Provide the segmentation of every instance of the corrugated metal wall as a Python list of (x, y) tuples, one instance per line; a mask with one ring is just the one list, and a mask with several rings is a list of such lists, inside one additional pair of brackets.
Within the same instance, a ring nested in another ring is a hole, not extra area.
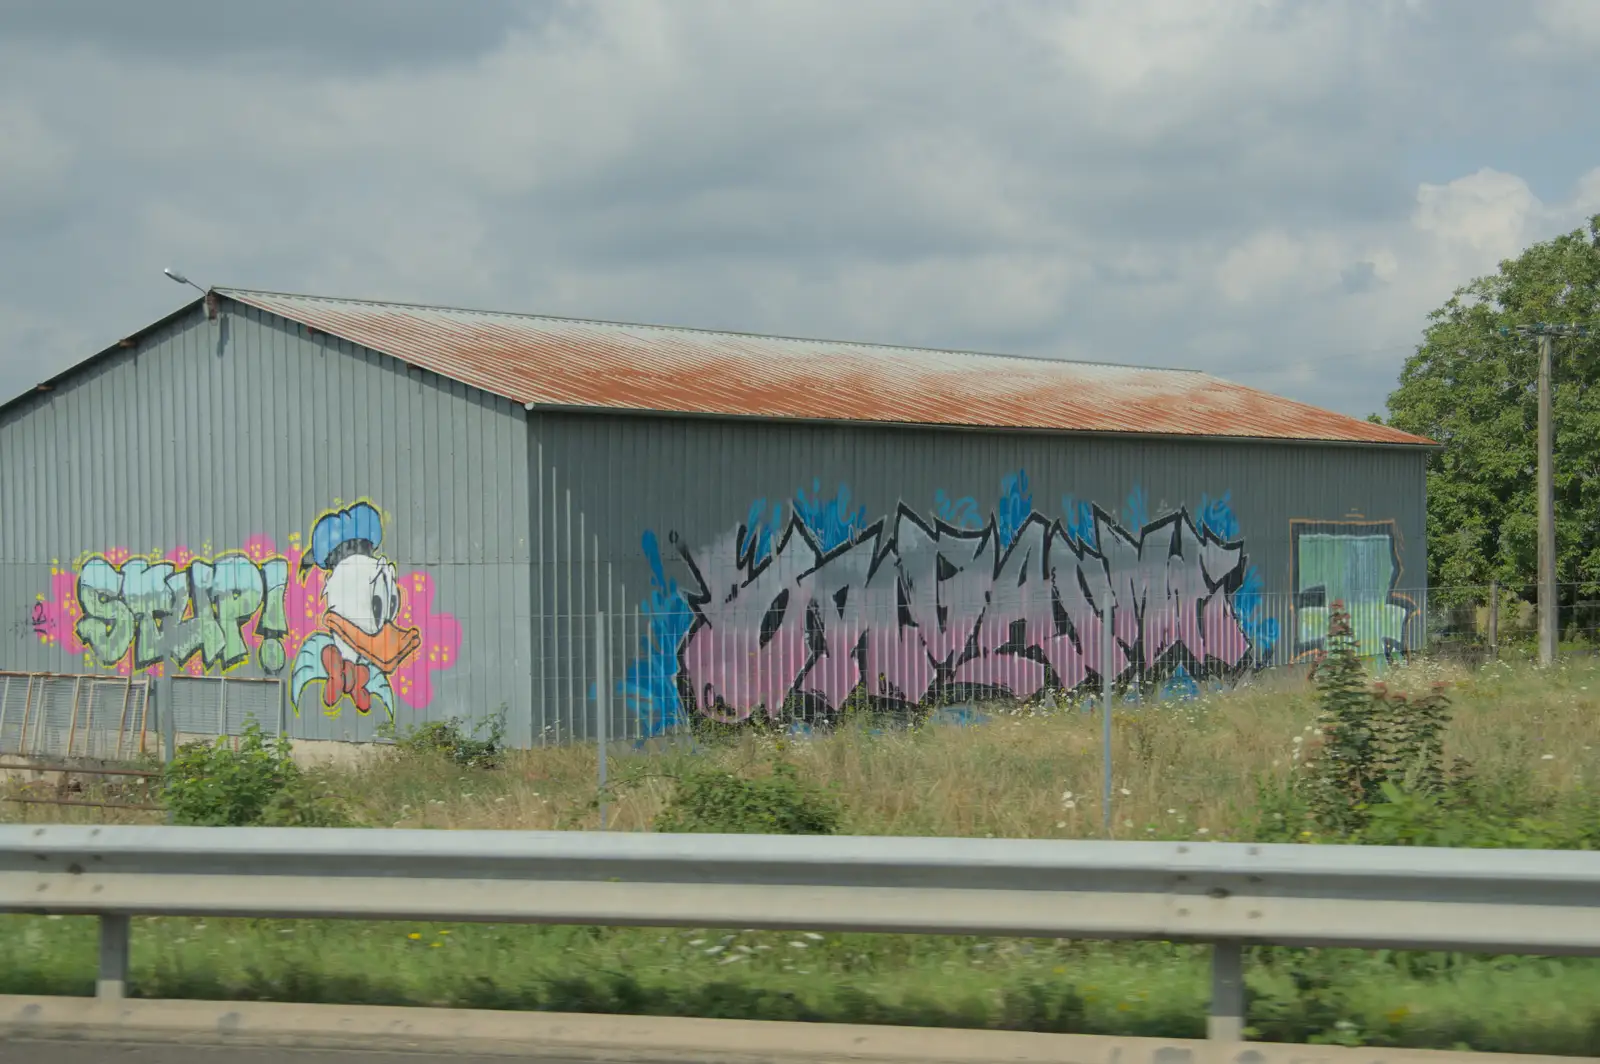
[[(414, 649), (394, 667), (350, 662), (349, 695), (327, 708), (319, 681), (305, 687), (289, 731), (302, 738), (368, 739), (384, 714), (355, 710), (356, 691), (365, 691), (369, 709), (387, 692), (401, 724), (506, 710), (513, 740), (527, 743), (530, 702), (529, 493), (525, 415), (516, 405), (226, 301), (220, 319), (208, 322), (200, 309), (146, 336), (136, 347), (89, 365), (56, 388), (0, 414), (0, 601), (6, 614), (0, 669), (113, 674), (129, 671), (146, 621), (183, 596), (206, 599), (221, 622), (184, 637), (196, 645), (184, 674), (292, 677), (300, 665), (315, 673), (319, 654), (298, 662), (296, 652), (321, 631), (335, 577), (315, 566), (299, 571), (318, 517), (368, 499), (381, 516), (381, 555), (394, 562), (404, 607), (394, 618), (397, 629), (415, 629)], [(89, 563), (93, 577), (84, 592), (99, 597), (90, 645), (79, 638), (79, 584)], [(284, 628), (279, 651), (265, 648), (275, 626)], [(124, 654), (100, 661), (92, 642)], [(364, 526), (359, 514), (342, 519), (349, 531)]]
[[(638, 674), (652, 655), (675, 671), (675, 651), (652, 643), (681, 639), (684, 621), (661, 622), (662, 602), (649, 596), (696, 585), (680, 547), (703, 566), (740, 576), (731, 535), (742, 524), (752, 528), (744, 547), (771, 556), (797, 509), (836, 541), (885, 517), (892, 527), (901, 504), (922, 519), (975, 528), (994, 519), (1015, 526), (1030, 513), (1084, 531), (1087, 503), (1099, 507), (1137, 542), (1143, 525), (1162, 525), (1160, 544), (1147, 553), (1197, 556), (1206, 532), (1244, 545), (1233, 578), (1253, 569), (1254, 604), (1229, 593), (1242, 612), (1251, 605), (1251, 655), (1268, 663), (1291, 659), (1311, 613), (1296, 607), (1296, 594), (1314, 583), (1334, 594), (1377, 592), (1372, 609), (1405, 618), (1407, 641), (1421, 639), (1420, 609), (1426, 584), (1424, 451), (1418, 449), (1061, 437), (1037, 434), (745, 422), (724, 420), (546, 413), (534, 415), (532, 463), (544, 486), (536, 576), (551, 666), (534, 699), (546, 730), (589, 734), (585, 717), (569, 718), (566, 674), (580, 672), (590, 644), (582, 621), (571, 634), (548, 630), (574, 608), (608, 603), (617, 620), (608, 669), (615, 692), (610, 726), (614, 734), (633, 735), (660, 727), (662, 677)], [(727, 654), (747, 661), (762, 657), (774, 620), (764, 599), (745, 620), (754, 634)], [(588, 537), (582, 564), (565, 540), (569, 493), (573, 527)], [(1380, 581), (1418, 607), (1391, 606), (1382, 591), (1357, 585)], [(590, 572), (588, 590), (567, 591), (570, 571)], [(660, 576), (643, 543), (653, 535)], [(720, 600), (733, 583), (726, 580), (714, 594)], [(1387, 623), (1376, 611), (1370, 626)]]
[[(0, 602), (6, 614), (0, 669), (113, 676), (142, 672), (141, 646), (181, 636), (184, 676), (274, 677), (301, 692), (287, 725), (296, 738), (370, 739), (389, 702), (401, 727), (455, 715), (480, 720), (503, 708), (514, 744), (591, 737), (598, 694), (607, 693), (611, 734), (635, 738), (673, 724), (681, 666), (739, 707), (782, 698), (789, 682), (836, 701), (854, 680), (845, 660), (874, 645), (904, 656), (879, 666), (882, 682), (921, 682), (910, 643), (864, 614), (888, 601), (887, 627), (905, 629), (917, 604), (876, 599), (868, 573), (887, 556), (906, 571), (927, 560), (941, 611), (1005, 601), (1007, 628), (979, 633), (996, 656), (964, 670), (969, 680), (1026, 689), (1043, 669), (1096, 668), (1086, 617), (1029, 613), (1026, 573), (995, 574), (1011, 543), (1032, 543), (1054, 586), (1094, 601), (1096, 578), (1162, 584), (1116, 621), (1123, 644), (1179, 643), (1240, 667), (1292, 659), (1325, 621), (1316, 595), (1367, 595), (1372, 648), (1401, 632), (1412, 641), (1424, 587), (1424, 451), (1413, 449), (1069, 437), (1033, 434), (523, 411), (519, 406), (226, 300), (216, 322), (198, 309), (0, 415)], [(360, 570), (370, 590), (373, 563), (300, 567), (328, 513), (349, 539), (376, 522), (399, 582), (394, 630), (416, 632), (409, 649), (375, 642), (346, 666), (330, 636), (357, 639), (326, 614), (371, 615), (340, 574)], [(172, 692), (182, 720), (201, 730), (236, 729), (246, 712), (269, 718), (279, 687), (194, 684)], [(728, 633), (685, 657), (693, 617), (684, 597), (706, 581)], [(208, 624), (159, 624), (162, 612), (204, 599)], [(797, 518), (814, 556), (782, 552), (784, 530)], [(760, 560), (779, 556), (759, 589), (739, 587)], [(595, 615), (608, 615), (608, 655), (596, 655)], [(1162, 632), (1154, 604), (1162, 598), (1182, 605)], [(998, 644), (1045, 643), (1026, 662)], [(823, 644), (830, 655), (805, 666), (794, 654)], [(809, 601), (785, 615), (784, 587)], [(375, 516), (349, 509), (367, 499)]]

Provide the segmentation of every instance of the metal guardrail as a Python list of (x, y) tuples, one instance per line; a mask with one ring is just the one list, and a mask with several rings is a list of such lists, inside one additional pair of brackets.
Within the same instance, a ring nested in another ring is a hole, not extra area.
[(164, 915), (562, 923), (1153, 940), (1211, 943), (1214, 956), (1209, 1038), (1239, 1040), (1243, 1025), (1242, 947), (1257, 944), (1444, 950), (1483, 953), (1600, 954), (1600, 853), (1248, 844), (623, 834), (618, 833), (46, 826), (0, 826), (0, 912), (98, 915), (101, 921), (98, 996), (124, 996), (131, 916)]

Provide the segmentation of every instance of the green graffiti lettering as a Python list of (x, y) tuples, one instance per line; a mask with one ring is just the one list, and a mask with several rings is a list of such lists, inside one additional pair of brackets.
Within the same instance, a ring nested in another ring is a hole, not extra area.
[(83, 565), (77, 584), (77, 596), (83, 615), (74, 626), (78, 637), (102, 664), (111, 664), (120, 660), (128, 651), (134, 637), (136, 626), (133, 614), (122, 598), (122, 574), (104, 558), (93, 558)]
[[(264, 591), (262, 572), (248, 557), (242, 554), (227, 554), (218, 558), (213, 569), (210, 592), (218, 630), (221, 634), (220, 665), (225, 669), (244, 661), (249, 650), (241, 632), (262, 604)], [(218, 660), (208, 654), (205, 664), (209, 667), (219, 665)]]
[[(136, 620), (137, 632), (134, 644), (134, 668), (147, 668), (161, 660), (163, 632), (178, 600), (169, 582), (173, 574), (173, 566), (166, 562), (151, 564), (141, 559), (132, 559), (122, 569), (122, 598)], [(181, 601), (187, 602), (187, 593)]]
[(165, 580), (172, 594), (170, 620), (163, 628), (164, 653), (175, 663), (183, 664), (202, 648), (201, 623), (198, 619), (187, 617), (192, 597), (190, 575), (176, 571)]
[(285, 599), (289, 574), (288, 562), (282, 559), (272, 559), (263, 564), (262, 574), (265, 590), (264, 604), (255, 629), (262, 641), (257, 657), (263, 670), (271, 674), (279, 673), (287, 662), (282, 638), (289, 632)]
[(211, 562), (197, 558), (189, 566), (189, 580), (192, 605), (192, 620), (196, 629), (202, 664), (209, 666), (223, 655), (226, 635), (218, 618), (216, 600), (216, 568)]

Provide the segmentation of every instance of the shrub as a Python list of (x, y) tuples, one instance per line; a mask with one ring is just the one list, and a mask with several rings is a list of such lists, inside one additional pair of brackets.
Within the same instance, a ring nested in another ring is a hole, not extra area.
[(1359, 825), (1359, 810), (1378, 796), (1380, 748), (1375, 738), (1371, 717), (1372, 700), (1367, 688), (1349, 616), (1342, 602), (1335, 602), (1330, 611), (1325, 655), (1316, 667), (1315, 680), (1319, 708), (1318, 725), (1321, 743), (1305, 786), (1314, 817), (1324, 830), (1341, 832)]
[(235, 750), (227, 736), (210, 743), (194, 742), (183, 745), (163, 772), (163, 800), (177, 824), (200, 826), (341, 826), (349, 822), (339, 802), (317, 791), (291, 758), (289, 740), (281, 735), (270, 743), (254, 720), (247, 722)]
[(1439, 798), (1446, 786), (1442, 747), (1450, 703), (1439, 689), (1414, 700), (1381, 684), (1367, 687), (1349, 616), (1342, 602), (1335, 602), (1330, 612), (1326, 654), (1316, 668), (1319, 741), (1308, 773), (1301, 777), (1299, 791), (1312, 821), (1325, 833), (1342, 836), (1362, 831), (1372, 811), (1402, 793)]
[(502, 710), (489, 719), (478, 723), (468, 730), (460, 717), (454, 717), (441, 721), (431, 721), (415, 727), (395, 741), (404, 755), (435, 758), (442, 757), (459, 766), (480, 769), (494, 769), (502, 766), (504, 751), (505, 714)]
[(235, 750), (223, 736), (214, 743), (192, 742), (181, 747), (164, 771), (163, 798), (176, 823), (209, 826), (241, 826), (261, 824), (267, 808), (279, 794), (298, 780), (299, 770), (290, 758), (288, 739), (281, 736), (270, 744), (255, 721), (248, 722)]
[(344, 801), (321, 785), (322, 781), (318, 774), (301, 772), (294, 783), (279, 791), (268, 804), (262, 815), (261, 824), (265, 826), (284, 827), (343, 827), (354, 826), (355, 822)]
[(655, 819), (653, 828), (660, 832), (754, 834), (823, 835), (835, 833), (841, 818), (840, 808), (831, 796), (802, 778), (793, 764), (780, 758), (773, 761), (770, 775), (747, 778), (709, 767), (696, 768), (679, 778), (668, 802)]

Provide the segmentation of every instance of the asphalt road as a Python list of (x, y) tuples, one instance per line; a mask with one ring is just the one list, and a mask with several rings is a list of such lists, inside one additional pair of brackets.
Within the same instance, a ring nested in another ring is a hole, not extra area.
[(446, 1061), (450, 1064), (506, 1064), (510, 1060), (535, 1060), (542, 1064), (596, 1064), (593, 1058), (582, 1061), (566, 1058), (460, 1055), (432, 1050), (414, 1052), (236, 1047), (197, 1045), (125, 1044), (86, 1042), (0, 1040), (0, 1064), (425, 1064), (430, 1061)]

